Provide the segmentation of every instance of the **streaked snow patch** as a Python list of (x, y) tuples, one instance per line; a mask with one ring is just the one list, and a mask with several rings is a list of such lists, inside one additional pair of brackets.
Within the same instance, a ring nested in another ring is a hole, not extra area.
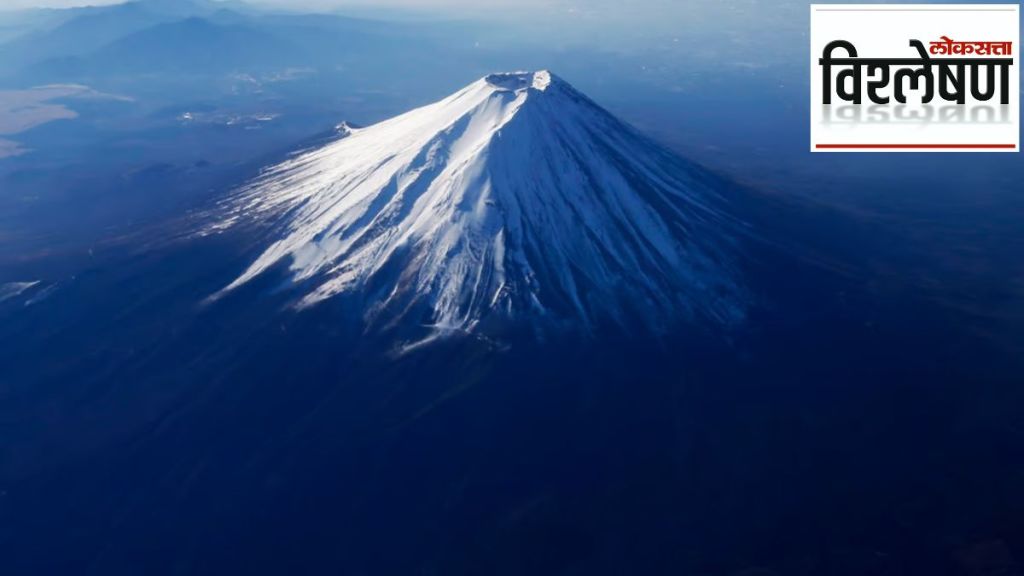
[(41, 281), (32, 281), (28, 282), (13, 282), (2, 284), (0, 284), (0, 302), (15, 298), (23, 293), (27, 290), (39, 284)]

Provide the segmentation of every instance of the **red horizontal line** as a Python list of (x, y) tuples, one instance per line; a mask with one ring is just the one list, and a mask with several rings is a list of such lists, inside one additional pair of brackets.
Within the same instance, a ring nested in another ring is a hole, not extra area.
[(1017, 145), (976, 145), (976, 143), (969, 143), (969, 145), (928, 145), (928, 143), (920, 143), (920, 145), (904, 145), (901, 142), (900, 145), (814, 145), (814, 148), (823, 149), (845, 148), (866, 149), (908, 149), (915, 148), (938, 149), (953, 149), (957, 148), (970, 149), (997, 149), (1004, 150), (1017, 148)]
[(815, 147), (819, 149), (835, 149), (842, 148), (865, 149), (976, 149), (1014, 149), (1018, 146), (1015, 144), (816, 144)]

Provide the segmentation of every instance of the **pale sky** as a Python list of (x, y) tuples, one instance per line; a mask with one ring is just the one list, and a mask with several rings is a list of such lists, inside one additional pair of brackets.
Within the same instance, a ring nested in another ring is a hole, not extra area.
[[(484, 2), (476, 0), (278, 0), (249, 0), (251, 4), (306, 9), (326, 9), (352, 7), (395, 7), (419, 9), (428, 9), (432, 7), (478, 7), (483, 4), (504, 7), (540, 7), (571, 3), (560, 0), (488, 0)], [(45, 7), (52, 8), (63, 8), (90, 5), (101, 5), (121, 3), (127, 0), (0, 0), (0, 9), (16, 9)]]
[(122, 0), (23, 0), (0, 0), (0, 9), (17, 9), (47, 7), (48, 8), (62, 8), (87, 5), (98, 5), (119, 3)]
[[(805, 25), (807, 0), (465, 0), (240, 0), (254, 5), (299, 10), (341, 10), (354, 15), (379, 16), (394, 16), (394, 11), (413, 17), (486, 19), (495, 18), (511, 23), (518, 23), (521, 35), (552, 36), (568, 42), (579, 41), (610, 47), (616, 44), (642, 43), (652, 38), (673, 38), (706, 35), (709, 31), (707, 22), (728, 23), (729, 37), (711, 43), (752, 41), (762, 34), (764, 30), (780, 30), (796, 25)], [(116, 3), (124, 0), (0, 0), (0, 6), (7, 9), (45, 6), (49, 7)]]

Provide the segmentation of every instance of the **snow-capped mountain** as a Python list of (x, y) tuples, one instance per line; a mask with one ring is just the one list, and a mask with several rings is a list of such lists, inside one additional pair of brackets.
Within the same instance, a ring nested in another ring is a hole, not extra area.
[(604, 322), (639, 323), (656, 330), (686, 318), (728, 324), (743, 318), (743, 285), (733, 266), (736, 224), (725, 211), (726, 201), (705, 183), (699, 171), (638, 133), (548, 71), (492, 74), (442, 100), (372, 126), (340, 131), (339, 139), (273, 167), (234, 196), (220, 225), (253, 218), (266, 222), (271, 237), (265, 250), (220, 296), (285, 263), (303, 308), (345, 293), (362, 301), (368, 322), (389, 325), (400, 320), (443, 330), (476, 331), (497, 320), (558, 323), (591, 328)]

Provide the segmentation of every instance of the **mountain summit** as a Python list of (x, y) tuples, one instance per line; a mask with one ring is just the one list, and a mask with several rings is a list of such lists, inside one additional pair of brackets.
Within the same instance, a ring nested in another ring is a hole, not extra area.
[(727, 203), (707, 184), (702, 172), (636, 132), (548, 71), (491, 74), (440, 101), (368, 127), (347, 130), (339, 140), (298, 155), (270, 169), (232, 198), (227, 222), (254, 217), (270, 223), (266, 250), (224, 291), (229, 292), (273, 268), (285, 264), (302, 308), (346, 293), (361, 302), (368, 322), (380, 325), (406, 322), (443, 331), (479, 331), (498, 321), (547, 322), (590, 329), (602, 324), (642, 325), (656, 331), (685, 318), (731, 323), (743, 316), (742, 285), (732, 265), (736, 224), (723, 209)]

